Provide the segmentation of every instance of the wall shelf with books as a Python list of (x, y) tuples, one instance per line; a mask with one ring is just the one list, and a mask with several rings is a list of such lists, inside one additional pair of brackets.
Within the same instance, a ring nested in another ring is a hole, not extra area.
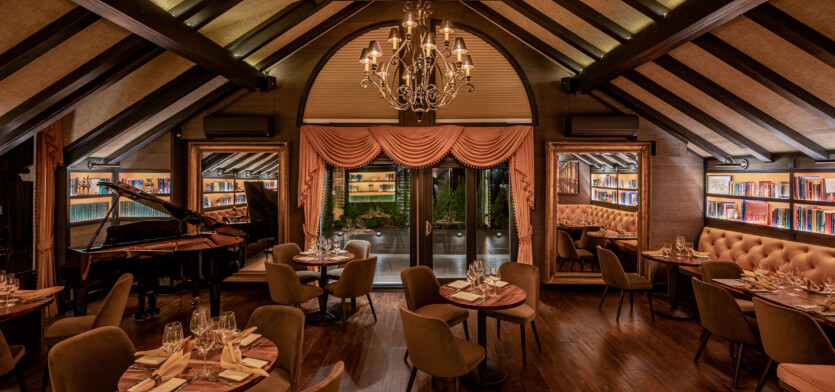
[(350, 171), (348, 178), (348, 202), (391, 202), (395, 201), (396, 189), (396, 171)]
[(637, 210), (639, 185), (637, 172), (631, 171), (627, 172), (615, 171), (609, 172), (591, 172), (591, 202), (598, 205), (609, 208), (613, 208), (631, 211)]

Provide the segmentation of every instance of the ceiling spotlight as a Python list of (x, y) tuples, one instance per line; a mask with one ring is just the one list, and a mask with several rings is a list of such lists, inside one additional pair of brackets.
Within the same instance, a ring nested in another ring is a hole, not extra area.
[(748, 160), (746, 159), (742, 159), (736, 162), (735, 163), (732, 157), (728, 157), (730, 162), (728, 163), (720, 163), (715, 165), (716, 168), (737, 168), (742, 169), (744, 170), (748, 168), (749, 164)]

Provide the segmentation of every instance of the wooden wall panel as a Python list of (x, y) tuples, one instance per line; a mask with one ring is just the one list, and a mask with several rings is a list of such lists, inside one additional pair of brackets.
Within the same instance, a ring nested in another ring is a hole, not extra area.
[(171, 168), (171, 133), (167, 133), (121, 161), (121, 169), (127, 170), (131, 169), (154, 170), (162, 170), (169, 171)]

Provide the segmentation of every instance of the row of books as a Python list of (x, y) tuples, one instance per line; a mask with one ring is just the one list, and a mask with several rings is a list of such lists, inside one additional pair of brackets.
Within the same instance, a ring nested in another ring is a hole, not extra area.
[(133, 201), (130, 200), (126, 201), (121, 201), (119, 205), (119, 213), (120, 217), (127, 218), (161, 217), (167, 217), (170, 215)]
[(621, 192), (620, 195), (620, 200), (619, 204), (624, 205), (633, 206), (637, 206), (638, 202), (638, 193), (636, 192)]
[(396, 181), (396, 173), (392, 172), (393, 173), (385, 173), (382, 175), (379, 173), (368, 174), (358, 173), (351, 173), (349, 177), (349, 181), (353, 182), (372, 181)]
[(592, 200), (612, 203), (616, 203), (616, 191), (608, 191), (596, 189), (592, 189)]
[(149, 193), (166, 194), (171, 194), (171, 178), (158, 178), (154, 182), (150, 177), (145, 180), (129, 178), (122, 178), (121, 182), (129, 185)]
[(742, 208), (741, 220), (744, 222), (759, 224), (769, 224), (769, 203), (764, 201), (741, 200), (741, 210)]
[(822, 201), (835, 202), (835, 178), (823, 178), (816, 176), (800, 176), (795, 178), (795, 198), (798, 199), (812, 201)]
[(246, 202), (246, 194), (239, 194), (235, 195), (235, 204), (245, 204)]
[(70, 180), (70, 196), (75, 196), (95, 194), (108, 194), (109, 192), (107, 188), (96, 186), (100, 182), (109, 182), (111, 178), (100, 178), (78, 177), (72, 177)]
[(746, 196), (768, 198), (788, 198), (788, 192), (784, 192), (788, 184), (784, 182), (777, 183), (769, 181), (731, 181), (729, 185), (729, 194), (737, 196)]
[(771, 221), (770, 225), (773, 227), (785, 229), (790, 229), (791, 225), (790, 210), (789, 208), (774, 208), (771, 213)]
[(621, 185), (620, 187), (624, 189), (637, 189), (638, 187), (638, 180), (636, 179), (621, 179)]
[(738, 211), (740, 211), (736, 202), (721, 201), (707, 200), (706, 211), (707, 216), (713, 218), (729, 220), (738, 220), (739, 216)]
[(73, 204), (70, 205), (70, 223), (81, 222), (99, 219), (103, 219), (106, 215), (110, 206), (108, 202), (93, 202), (95, 203)]
[(267, 181), (265, 182), (264, 183), (264, 188), (267, 189), (276, 189), (277, 187), (277, 181)]
[(204, 192), (231, 192), (235, 190), (234, 185), (232, 181), (216, 181), (204, 184)]
[(602, 174), (597, 177), (592, 179), (592, 187), (600, 187), (617, 188), (617, 176), (615, 175)]
[(795, 228), (798, 230), (831, 235), (835, 234), (835, 210), (831, 209), (826, 209), (815, 206), (809, 206), (795, 205)]
[(207, 207), (224, 206), (232, 204), (232, 199), (230, 196), (226, 196), (215, 199), (213, 203), (211, 203), (206, 195), (203, 195), (202, 199), (202, 203), (203, 207)]

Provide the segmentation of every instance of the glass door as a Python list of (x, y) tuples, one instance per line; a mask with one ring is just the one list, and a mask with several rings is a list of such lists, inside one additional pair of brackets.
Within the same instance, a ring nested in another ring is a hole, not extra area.
[(468, 238), (471, 242), (474, 238), (467, 236), (467, 169), (456, 165), (443, 165), (431, 169), (432, 183), (431, 237), (432, 249), (432, 267), (438, 279), (460, 279), (466, 276), (468, 261)]

